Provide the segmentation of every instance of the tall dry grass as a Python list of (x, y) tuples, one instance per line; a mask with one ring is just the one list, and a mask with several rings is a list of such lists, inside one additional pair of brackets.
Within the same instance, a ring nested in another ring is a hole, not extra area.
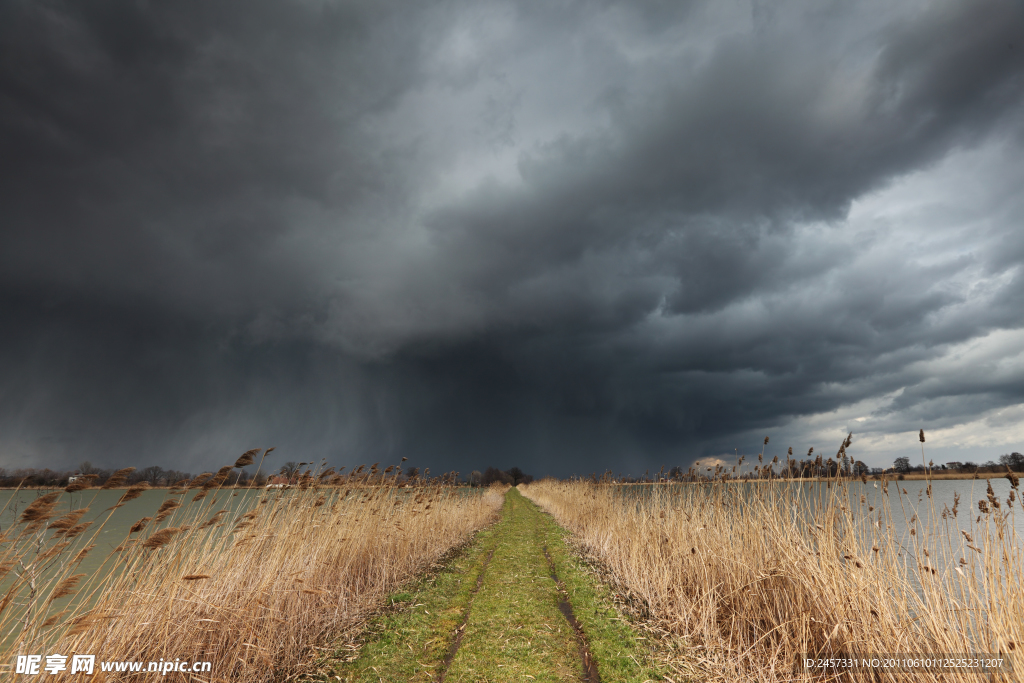
[[(1015, 673), (986, 676), (960, 669), (944, 673), (812, 672), (801, 667), (800, 659), (838, 654), (957, 654), (990, 653), (1018, 657), (1024, 640), (1024, 560), (1021, 543), (1013, 529), (1014, 500), (1000, 500), (990, 493), (972, 509), (971, 504), (937, 507), (930, 495), (920, 502), (908, 497), (896, 482), (880, 482), (877, 492), (868, 482), (838, 478), (813, 487), (776, 480), (740, 484), (721, 475), (709, 481), (692, 477), (689, 483), (632, 487), (605, 481), (540, 481), (519, 489), (570, 530), (583, 550), (605, 568), (622, 591), (636, 600), (658, 626), (688, 642), (688, 670), (696, 661), (708, 679), (778, 681), (834, 679), (864, 681), (1024, 681), (1024, 659), (1015, 658)], [(904, 516), (906, 535), (898, 535), (894, 515)], [(970, 530), (957, 530), (967, 516)]]
[[(88, 577), (75, 571), (83, 557), (94, 550), (103, 522), (96, 522), (90, 538), (80, 539), (83, 509), (59, 517), (54, 508), (61, 492), (41, 497), (22, 512), (18, 524), (0, 539), (0, 570), (6, 573), (9, 587), (0, 600), (1, 666), (10, 671), (2, 679), (12, 681), (16, 654), (64, 654), (96, 654), (97, 660), (172, 661), (212, 661), (211, 673), (193, 680), (267, 681), (298, 673), (316, 648), (354, 629), (395, 588), (421, 572), (494, 518), (503, 501), (503, 489), (471, 492), (442, 480), (416, 481), (412, 487), (400, 486), (390, 467), (380, 473), (375, 465), (367, 472), (362, 466), (351, 476), (307, 470), (295, 487), (244, 492), (221, 487), (231, 466), (173, 489), (151, 516), (140, 519), (98, 572)], [(157, 680), (160, 674), (121, 674), (134, 681)], [(121, 502), (140, 496), (142, 486), (124, 491)]]

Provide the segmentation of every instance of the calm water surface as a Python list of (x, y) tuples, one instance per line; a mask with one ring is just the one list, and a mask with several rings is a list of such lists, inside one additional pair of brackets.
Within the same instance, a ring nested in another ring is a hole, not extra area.
[[(114, 577), (119, 573), (121, 565), (115, 561), (122, 554), (113, 551), (129, 537), (129, 528), (143, 517), (154, 517), (161, 504), (169, 498), (179, 500), (183, 506), (156, 528), (195, 523), (196, 519), (203, 520), (220, 510), (228, 510), (227, 521), (232, 521), (235, 513), (241, 514), (257, 502), (264, 491), (260, 489), (225, 489), (196, 502), (191, 502), (198, 490), (193, 490), (183, 495), (171, 496), (166, 488), (149, 490), (116, 510), (111, 510), (126, 490), (97, 490), (70, 493), (62, 492), (54, 516), (47, 524), (72, 510), (89, 508), (79, 523), (92, 522), (91, 526), (77, 536), (42, 576), (44, 580), (63, 570), (66, 564), (82, 549), (91, 544), (96, 545), (72, 571), (76, 574), (87, 574), (74, 595), (54, 601), (47, 609), (50, 614), (93, 603), (97, 595), (91, 591), (90, 580)], [(19, 516), (32, 501), (50, 491), (44, 490), (1, 490), (0, 495), (0, 532), (13, 540), (25, 526), (17, 523)], [(0, 648), (16, 640), (19, 624), (16, 618), (9, 629), (0, 635)], [(0, 594), (6, 594), (16, 580), (20, 568), (16, 568), (0, 580)], [(9, 609), (24, 613), (26, 593), (23, 587)], [(18, 541), (18, 551), (31, 553), (24, 560), (30, 562), (34, 554), (27, 539), (23, 538)], [(43, 550), (60, 541), (53, 540), (54, 531), (47, 530), (41, 537)], [(4, 543), (0, 545), (0, 556), (11, 551), (12, 545)], [(154, 527), (151, 521), (142, 535), (151, 533)], [(33, 542), (41, 536), (37, 532), (31, 536)]]
[[(973, 533), (979, 515), (978, 500), (987, 500), (987, 486), (990, 481), (995, 495), (1003, 506), (998, 512), (1007, 516), (1007, 525), (1015, 531), (1014, 543), (1020, 547), (1024, 542), (1024, 511), (1020, 509), (1022, 489), (1017, 491), (1018, 497), (1011, 508), (1006, 504), (1012, 487), (1006, 478), (983, 479), (932, 480), (932, 499), (927, 496), (928, 482), (923, 480), (903, 481), (889, 481), (888, 495), (884, 494), (882, 482), (870, 480), (865, 484), (858, 479), (847, 482), (848, 492), (848, 504), (858, 519), (869, 514), (876, 521), (887, 499), (892, 518), (883, 517), (881, 526), (874, 526), (876, 530), (883, 532), (887, 530), (906, 544), (910, 539), (909, 521), (917, 517), (919, 530), (930, 527), (935, 531), (949, 532), (959, 537), (959, 530)], [(793, 482), (776, 480), (770, 483), (755, 483), (733, 482), (715, 486), (737, 487), (738, 496), (752, 495), (766, 487), (775, 487), (780, 494), (789, 494), (801, 501), (799, 514), (812, 514), (822, 503), (841, 489), (833, 484), (832, 489), (824, 482), (802, 481)], [(623, 485), (623, 491), (641, 498), (652, 495), (658, 486), (642, 485)], [(941, 518), (944, 509), (953, 509), (956, 493), (961, 497), (957, 515), (947, 514), (946, 519)], [(701, 484), (667, 484), (666, 488), (697, 486)], [(868, 507), (874, 507), (874, 511), (868, 512)]]

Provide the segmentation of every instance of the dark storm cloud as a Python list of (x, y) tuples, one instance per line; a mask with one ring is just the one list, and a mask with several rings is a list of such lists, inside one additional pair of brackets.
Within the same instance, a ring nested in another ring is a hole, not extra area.
[[(925, 423), (951, 429), (1024, 401), (1020, 357), (996, 341), (1022, 327), (1021, 218), (1024, 14), (1018, 3), (885, 4), (553, 3), (538, 6), (501, 3), (8, 3), (0, 12), (0, 205), (0, 295), (5, 331), (0, 348), (3, 464), (182, 459), (196, 470), (256, 443), (276, 444), (295, 459), (323, 455), (340, 462), (410, 456), (436, 470), (515, 464), (551, 473), (637, 468), (727, 451), (761, 429), (800, 440), (849, 427), (883, 436)], [(821, 415), (862, 408), (866, 415), (838, 415), (826, 430)], [(977, 365), (956, 365), (965, 352)]]
[[(272, 294), (276, 287), (261, 288), (255, 269), (267, 269), (280, 287), (285, 267), (269, 259), (281, 250), (277, 240), (294, 229), (286, 220), (287, 202), (317, 201), (343, 207), (359, 194), (384, 190), (388, 179), (375, 150), (367, 150), (358, 130), (363, 118), (375, 115), (409, 84), (416, 57), (408, 39), (414, 24), (397, 27), (391, 13), (353, 4), (320, 8), (279, 5), (140, 4), (102, 3), (88, 7), (11, 2), (5, 9), (4, 139), (5, 273), (19, 279), (101, 290), (108, 298), (135, 293), (185, 305), (235, 309)], [(220, 296), (206, 296), (212, 286)]]

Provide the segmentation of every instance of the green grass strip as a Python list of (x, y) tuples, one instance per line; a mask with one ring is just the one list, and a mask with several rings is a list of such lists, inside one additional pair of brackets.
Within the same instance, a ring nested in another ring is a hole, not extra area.
[[(462, 641), (445, 677), (445, 683), (527, 681), (580, 681), (583, 671), (575, 633), (558, 609), (559, 593), (543, 551), (546, 546), (583, 630), (603, 683), (639, 683), (662, 680), (651, 660), (647, 646), (614, 608), (608, 588), (594, 578), (564, 543), (566, 532), (514, 488), (508, 492), (499, 523), (477, 534), (472, 544), (453, 558), (443, 569), (390, 599), (394, 606), (372, 621), (359, 655), (349, 663), (340, 652), (320, 669), (318, 679), (351, 682), (425, 682), (437, 680), (468, 606), (469, 615)], [(477, 580), (482, 571), (484, 577), (477, 592)], [(491, 559), (483, 572), (488, 555)]]
[(478, 533), (471, 544), (447, 563), (441, 570), (389, 598), (390, 608), (372, 621), (365, 636), (365, 643), (354, 661), (344, 661), (344, 652), (337, 653), (327, 666), (320, 669), (320, 680), (335, 680), (334, 675), (347, 683), (370, 683), (406, 681), (413, 683), (427, 683), (434, 680), (455, 636), (455, 629), (461, 624), (486, 559), (495, 542), (495, 526)]
[(508, 681), (566, 681), (581, 680), (582, 668), (573, 631), (559, 611), (557, 589), (550, 577), (548, 565), (541, 549), (553, 530), (533, 504), (522, 497), (517, 490), (511, 489), (506, 497), (502, 522), (496, 528), (497, 542), (493, 558), (474, 602), (464, 638), (445, 679), (446, 683), (481, 681), (500, 683)]
[(588, 570), (582, 560), (568, 548), (565, 542), (568, 533), (556, 524), (552, 517), (527, 500), (544, 522), (537, 524), (545, 529), (546, 544), (559, 578), (565, 586), (576, 618), (582, 627), (591, 653), (596, 661), (602, 683), (640, 683), (664, 680), (653, 660), (648, 646), (615, 607), (609, 587), (595, 577), (593, 572)]

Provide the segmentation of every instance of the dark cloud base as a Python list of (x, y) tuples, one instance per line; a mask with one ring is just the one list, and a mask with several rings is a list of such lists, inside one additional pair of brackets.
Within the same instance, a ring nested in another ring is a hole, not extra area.
[[(0, 16), (0, 466), (152, 463), (197, 470), (228, 461), (252, 445), (277, 445), (282, 459), (328, 459), (336, 465), (409, 458), (436, 471), (518, 466), (533, 473), (639, 472), (751, 446), (774, 429), (797, 441), (811, 438), (807, 420), (863, 403), (875, 406), (856, 424), (873, 434), (962, 425), (1024, 401), (1024, 374), (1017, 354), (991, 340), (1024, 327), (1024, 205), (1018, 189), (1024, 181), (1024, 13), (1017, 2), (911, 4), (677, 4), (353, 3), (6, 3)], [(957, 360), (974, 344), (988, 344), (967, 370)]]

